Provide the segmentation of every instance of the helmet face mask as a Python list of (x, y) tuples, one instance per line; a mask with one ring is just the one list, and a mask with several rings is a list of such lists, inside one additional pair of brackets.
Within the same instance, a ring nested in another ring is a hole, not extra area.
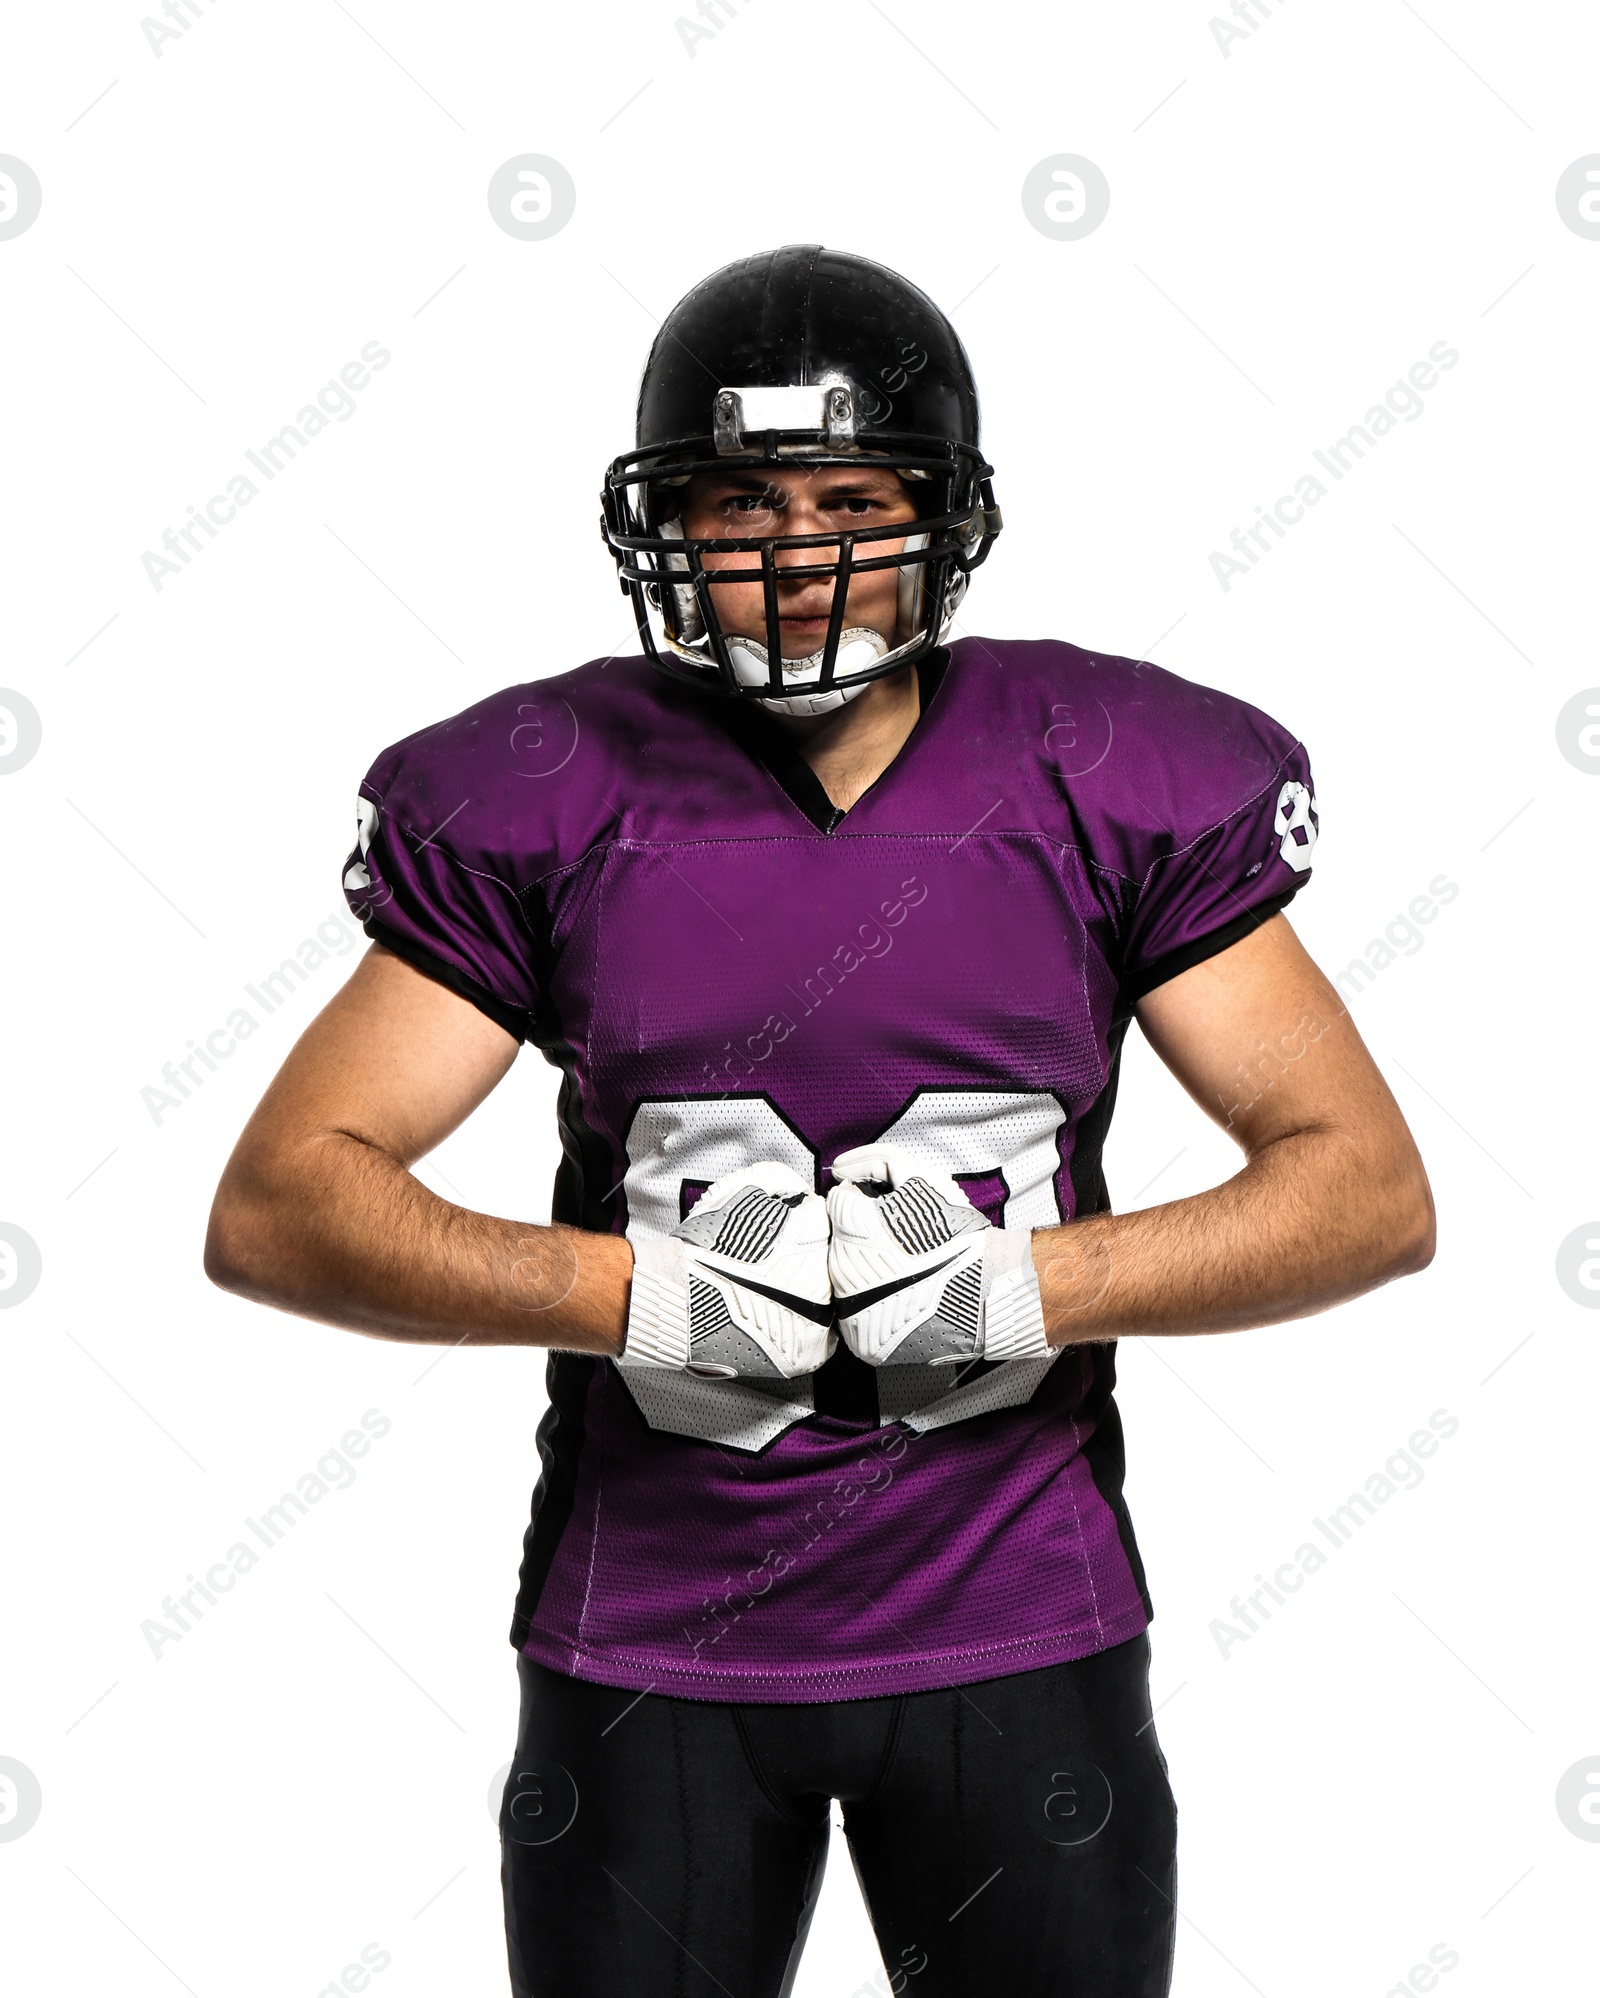
[[(871, 681), (909, 665), (938, 646), (968, 582), (1001, 525), (978, 440), (976, 395), (966, 357), (950, 324), (917, 288), (867, 260), (802, 245), (746, 260), (704, 281), (664, 321), (641, 382), (637, 447), (612, 461), (602, 495), (602, 530), (635, 613), (647, 658), (670, 678), (793, 714), (816, 714), (844, 704)], [(783, 484), (782, 474), (867, 467), (896, 474), (917, 509), (916, 518), (804, 534), (684, 535), (684, 488), (704, 474)], [(828, 626), (820, 649), (801, 659), (782, 657), (780, 586), (829, 585)], [(894, 570), (897, 612), (893, 636), (845, 620), (852, 578)], [(758, 582), (763, 595), (762, 639), (726, 628), (718, 591)]]

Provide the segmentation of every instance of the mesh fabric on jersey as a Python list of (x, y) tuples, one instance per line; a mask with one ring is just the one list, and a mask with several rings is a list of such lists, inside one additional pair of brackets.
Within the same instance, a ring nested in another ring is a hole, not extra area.
[[(881, 1140), (928, 1154), (997, 1226), (1044, 1227), (1110, 1206), (1100, 1162), (1123, 1039), (1139, 996), (1259, 926), (1307, 879), (1316, 827), (1305, 751), (1281, 725), (1245, 703), (1149, 666), (1056, 643), (964, 639), (923, 671), (923, 715), (895, 762), (845, 815), (835, 809), (776, 721), (662, 682), (642, 660), (613, 659), (498, 694), (384, 752), (362, 786), (362, 841), (347, 863), (346, 894), (371, 935), (456, 989), (562, 1069), (554, 1220), (633, 1236), (667, 1231), (729, 1169), (779, 1158), (820, 1191), (839, 1152)], [(842, 1347), (820, 1372), (797, 1380), (706, 1381), (554, 1352), (512, 1639), (529, 1657), (578, 1678), (705, 1699), (787, 1702), (917, 1691), (1056, 1663), (1125, 1642), (1152, 1614), (1126, 1504), (1111, 1343), (993, 1365), (865, 1367)]]

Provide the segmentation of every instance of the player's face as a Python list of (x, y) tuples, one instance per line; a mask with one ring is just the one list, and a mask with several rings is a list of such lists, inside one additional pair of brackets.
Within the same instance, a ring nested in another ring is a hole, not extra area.
[[(901, 479), (891, 471), (864, 466), (732, 471), (697, 475), (686, 488), (682, 524), (688, 538), (765, 537), (849, 532), (916, 520), (916, 510)], [(778, 551), (776, 557), (782, 657), (803, 658), (820, 649), (826, 639), (835, 585), (828, 577), (784, 583), (783, 570), (837, 561), (838, 543)], [(758, 559), (751, 551), (711, 551), (704, 554), (705, 569), (749, 575), (752, 581), (719, 581), (711, 586), (724, 633), (766, 641), (766, 617)], [(842, 627), (862, 626), (879, 632), (892, 646), (896, 641), (898, 568), (889, 567), (852, 576)], [(860, 559), (898, 553), (905, 543), (901, 537), (861, 544)]]

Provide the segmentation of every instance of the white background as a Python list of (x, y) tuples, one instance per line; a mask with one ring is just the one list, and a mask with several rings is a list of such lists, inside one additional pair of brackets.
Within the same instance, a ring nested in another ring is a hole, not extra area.
[[(968, 628), (1140, 655), (1254, 701), (1304, 737), (1317, 775), (1324, 835), (1293, 925), (1332, 973), (1444, 872), (1461, 892), (1352, 1004), (1425, 1152), (1441, 1222), (1431, 1270), (1327, 1316), (1243, 1336), (1122, 1346), (1130, 1500), (1155, 1594), (1154, 1695), (1181, 1813), (1179, 1998), (1381, 1998), (1438, 1942), (1459, 1953), (1450, 1995), (1591, 1989), (1599, 1849), (1561, 1824), (1555, 1784), (1599, 1747), (1592, 1578), (1596, 1323), (1556, 1283), (1558, 1245), (1594, 1217), (1594, 781), (1558, 753), (1557, 712), (1600, 677), (1593, 636), (1596, 243), (1562, 224), (1556, 179), (1599, 145), (1593, 10), (1394, 0), (1276, 5), (1224, 55), (1202, 0), (1082, 9), (749, 0), (690, 56), (670, 2), (583, 8), (220, 0), (153, 54), (135, 4), (15, 9), (0, 86), (0, 147), (38, 173), (42, 215), (1, 249), (5, 683), (40, 710), (43, 748), (0, 782), (0, 901), (9, 951), (0, 1217), (39, 1242), (43, 1282), (0, 1322), (0, 1496), (5, 1522), (0, 1748), (40, 1780), (40, 1821), (0, 1850), (0, 1977), (15, 1992), (311, 1998), (370, 1942), (390, 1952), (383, 1997), (506, 1990), (490, 1781), (512, 1752), (516, 1683), (507, 1631), (544, 1395), (539, 1352), (410, 1350), (295, 1321), (213, 1292), (199, 1266), (208, 1197), (238, 1129), (293, 1039), (356, 961), (337, 954), (180, 1108), (153, 1122), (140, 1093), (341, 903), (354, 786), (381, 746), (511, 681), (561, 671), (627, 643), (626, 611), (595, 530), (602, 465), (630, 441), (633, 395), (656, 317), (708, 269), (781, 240), (821, 240), (888, 261), (950, 309), (976, 366), (1007, 530), (967, 603)], [(485, 1109), (421, 1171), (433, 1186), (491, 1212), (548, 1216), (554, 1074), (529, 1051)], [(1134, 1037), (1106, 1166), (1120, 1208), (1198, 1191), (1239, 1162)], [(393, 1426), (339, 1491), (158, 1662), (139, 1628), (370, 1408)], [(1224, 1659), (1210, 1626), (1439, 1408), (1460, 1431), (1290, 1603)], [(371, 340), (393, 354), (356, 403), (158, 592), (140, 562)], [(1440, 340), (1461, 354), (1424, 403), (1226, 592), (1209, 560)], [(840, 1841), (798, 1988), (805, 1998), (885, 1988)], [(547, 242), (516, 241), (488, 213), (489, 175), (522, 152), (554, 155), (577, 183), (575, 219)], [(1111, 182), (1110, 218), (1081, 242), (1051, 240), (1022, 211), (1024, 175), (1063, 151), (1092, 158)]]

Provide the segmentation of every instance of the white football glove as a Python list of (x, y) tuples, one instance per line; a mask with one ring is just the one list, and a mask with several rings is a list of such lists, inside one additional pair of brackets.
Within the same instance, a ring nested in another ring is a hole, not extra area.
[(636, 1242), (626, 1342), (619, 1363), (677, 1370), (715, 1380), (742, 1376), (793, 1377), (818, 1370), (837, 1345), (827, 1270), (828, 1217), (825, 1201), (783, 1163), (764, 1162), (730, 1172), (712, 1184), (672, 1234)]
[(959, 1185), (937, 1163), (893, 1147), (868, 1145), (842, 1153), (831, 1170), (838, 1183), (826, 1198), (832, 1231), (827, 1268), (843, 1337), (854, 1354), (873, 1366), (916, 1364), (944, 1366), (979, 1358), (990, 1361), (1048, 1353), (1039, 1290), (1031, 1255), (1031, 1231), (996, 1229), (974, 1208)]

